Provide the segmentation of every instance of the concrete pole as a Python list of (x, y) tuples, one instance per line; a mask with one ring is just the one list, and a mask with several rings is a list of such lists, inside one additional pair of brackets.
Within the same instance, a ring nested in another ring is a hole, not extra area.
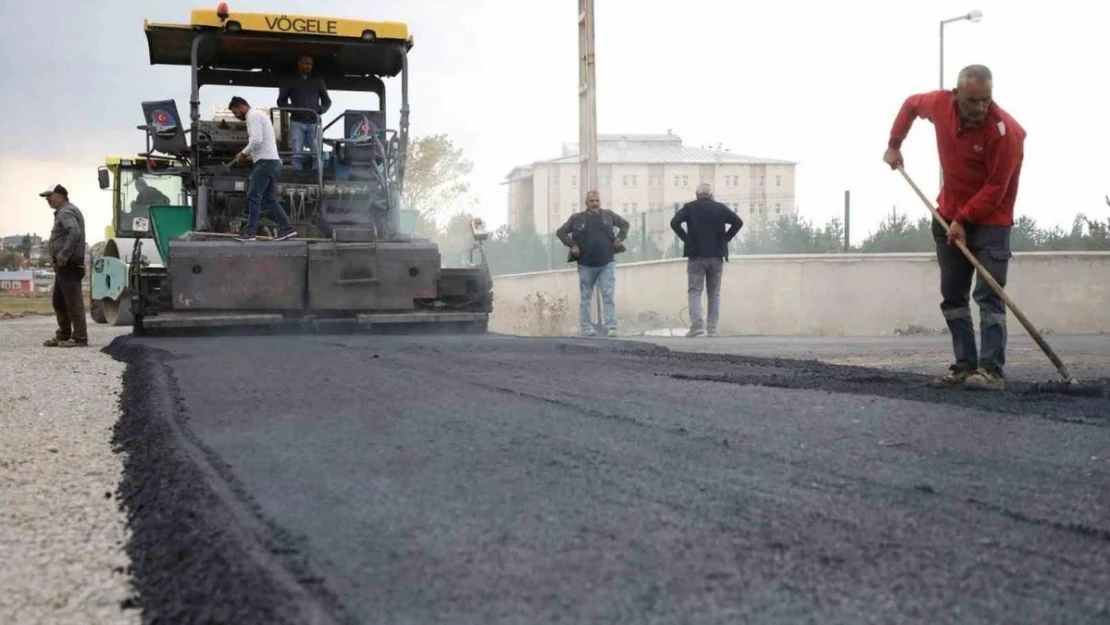
[(598, 157), (596, 111), (596, 80), (594, 34), (594, 0), (579, 0), (578, 24), (579, 28), (579, 90), (580, 102), (579, 121), (580, 129), (579, 146), (581, 195), (583, 200), (586, 191), (598, 189)]
[[(598, 189), (598, 157), (596, 111), (596, 80), (594, 34), (594, 0), (579, 0), (578, 26), (579, 30), (579, 97), (580, 101), (579, 122), (580, 129), (579, 146), (580, 174), (580, 198), (584, 203), (586, 191)], [(597, 322), (600, 327), (603, 321), (600, 285), (594, 289), (597, 300)]]

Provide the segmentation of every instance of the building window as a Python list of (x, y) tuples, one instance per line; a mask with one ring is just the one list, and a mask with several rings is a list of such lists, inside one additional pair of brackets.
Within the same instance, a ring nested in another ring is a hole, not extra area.
[(10, 288), (10, 283), (7, 281), (2, 281), (4, 282), (0, 282), (0, 289), (5, 289), (5, 290)]
[(602, 175), (600, 178), (602, 188), (603, 187), (609, 187), (610, 180), (608, 175)]
[(560, 175), (558, 174), (554, 174), (553, 177), (553, 182), (554, 186), (559, 186), (560, 182)]
[(571, 175), (571, 185), (572, 187), (576, 187), (578, 186), (578, 182), (577, 175)]
[(579, 204), (580, 203), (575, 202), (571, 204), (571, 208), (572, 212), (578, 212)]
[(776, 187), (780, 187), (781, 185), (781, 175), (776, 175), (776, 178), (775, 176), (776, 181), (775, 185)]
[(638, 203), (634, 202), (632, 203), (631, 204), (631, 211), (634, 213), (638, 212)]
[(682, 176), (682, 186), (684, 187), (688, 187), (688, 176), (683, 175), (685, 176)]
[(737, 175), (733, 175), (732, 177), (731, 175), (733, 182), (733, 186), (738, 186), (740, 185), (739, 176)]
[(782, 214), (781, 213), (781, 204), (777, 202), (774, 206), (776, 215)]
[(675, 187), (679, 187), (680, 185), (680, 177), (676, 175), (675, 177), (674, 175), (674, 185)]
[(631, 178), (631, 186), (634, 187), (638, 186), (638, 176), (636, 175), (632, 175)]
[(626, 214), (628, 213), (629, 204), (626, 202), (622, 204), (622, 212)]

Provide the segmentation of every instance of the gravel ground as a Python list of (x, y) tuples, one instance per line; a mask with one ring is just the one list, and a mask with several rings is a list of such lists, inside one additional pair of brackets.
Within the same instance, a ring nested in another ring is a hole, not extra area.
[[(0, 621), (6, 625), (128, 624), (141, 622), (138, 610), (128, 609), (133, 603), (128, 558), (122, 548), (130, 538), (116, 496), (122, 472), (122, 458), (111, 449), (112, 429), (119, 416), (118, 397), (123, 366), (99, 350), (120, 332), (90, 323), (90, 348), (61, 350), (44, 348), (40, 344), (53, 332), (53, 318), (28, 318), (0, 323), (0, 426), (0, 554)], [(51, 377), (61, 376), (64, 386), (54, 390)]]

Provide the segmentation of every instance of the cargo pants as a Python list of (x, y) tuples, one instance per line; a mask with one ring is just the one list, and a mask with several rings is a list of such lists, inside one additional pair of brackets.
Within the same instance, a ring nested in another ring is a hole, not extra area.
[(72, 261), (65, 266), (56, 268), (52, 296), (52, 302), (58, 326), (55, 336), (58, 341), (66, 341), (71, 339), (78, 343), (87, 343), (88, 339), (86, 314), (82, 290), (82, 283), (85, 273), (83, 261)]
[[(1001, 376), (1004, 368), (1007, 339), (1006, 311), (1004, 302), (977, 273), (974, 266), (955, 245), (949, 245), (942, 225), (934, 219), (932, 227), (940, 270), (941, 310), (951, 334), (956, 367), (967, 372), (980, 368)], [(968, 224), (966, 228), (968, 249), (1002, 287), (1006, 287), (1009, 261), (1012, 256), (1010, 245), (1011, 227)], [(981, 349), (977, 350), (976, 339), (969, 297), (974, 276), (977, 282), (971, 294), (979, 308), (980, 318)]]

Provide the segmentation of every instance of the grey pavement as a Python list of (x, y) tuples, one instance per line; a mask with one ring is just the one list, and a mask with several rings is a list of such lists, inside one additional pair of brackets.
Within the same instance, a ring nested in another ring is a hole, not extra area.
[[(120, 495), (133, 514), (129, 553), (147, 622), (390, 623), (1107, 623), (1110, 611), (1110, 399), (1023, 394), (1021, 382), (999, 394), (933, 390), (914, 369), (944, 367), (942, 343), (906, 344), (905, 354), (875, 342), (730, 339), (673, 344), (705, 353), (682, 353), (645, 341), (454, 337), (316, 337), (122, 338), (109, 351), (128, 363), (116, 443), (128, 453)], [(884, 365), (872, 369), (781, 359), (782, 355)], [(706, 353), (738, 349), (750, 356)], [(1094, 362), (1085, 373), (1106, 377)], [(1092, 361), (1107, 354), (1091, 347)]]
[[(932, 375), (943, 373), (952, 359), (951, 339), (948, 334), (927, 336), (837, 337), (775, 337), (729, 336), (689, 339), (679, 336), (631, 336), (620, 339), (656, 344), (673, 350), (712, 354), (729, 354), (747, 356), (815, 360), (827, 363), (870, 367)], [(1050, 334), (1042, 337), (1076, 378), (1086, 380), (1105, 380), (1110, 378), (1110, 333), (1077, 335), (1073, 334), (1058, 335)], [(1021, 328), (1010, 332), (1007, 348), (1007, 378), (1025, 382), (1062, 379), (1049, 358)]]

